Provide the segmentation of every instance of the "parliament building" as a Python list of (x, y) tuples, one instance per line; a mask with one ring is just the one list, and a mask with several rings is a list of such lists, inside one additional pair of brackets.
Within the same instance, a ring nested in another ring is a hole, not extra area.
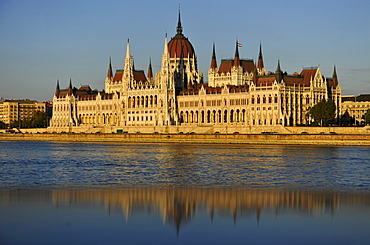
[(135, 69), (133, 58), (130, 51), (130, 42), (127, 43), (125, 60), (123, 69), (113, 71), (110, 59), (104, 91), (91, 90), (90, 86), (73, 87), (71, 79), (68, 88), (61, 90), (58, 80), (53, 101), (53, 114), (50, 124), (49, 130), (59, 132), (65, 131), (94, 132), (112, 132), (142, 128), (151, 128), (154, 132), (163, 127), (167, 128), (172, 126), (193, 128), (198, 127), (231, 126), (236, 127), (273, 126), (291, 126), (308, 125), (312, 122), (308, 114), (309, 109), (323, 99), (332, 99), (336, 105), (336, 112), (337, 116), (341, 115), (341, 88), (338, 82), (335, 65), (332, 77), (328, 78), (323, 75), (319, 67), (304, 69), (299, 73), (289, 75), (281, 69), (280, 61), (278, 59), (275, 72), (266, 72), (264, 65), (261, 44), (257, 61), (239, 58), (238, 42), (236, 41), (234, 59), (224, 59), (218, 64), (216, 56), (216, 48), (214, 43), (207, 83), (197, 67), (197, 58), (194, 47), (184, 35), (179, 12), (176, 35), (169, 40), (165, 36), (161, 66), (157, 74), (153, 74), (151, 61), (147, 72)]

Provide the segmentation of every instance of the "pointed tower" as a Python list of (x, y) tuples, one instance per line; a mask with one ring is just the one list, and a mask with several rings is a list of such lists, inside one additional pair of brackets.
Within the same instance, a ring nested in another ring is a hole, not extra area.
[(215, 43), (213, 43), (212, 56), (210, 68), (208, 72), (208, 83), (210, 87), (217, 87), (216, 81), (216, 77), (218, 72), (217, 62), (216, 58)]
[(257, 86), (259, 74), (258, 68), (255, 66), (254, 67), (253, 78), (253, 82), (255, 86)]
[(153, 76), (152, 66), (151, 62), (151, 58), (150, 57), (148, 69), (147, 78), (149, 82), (152, 80)]
[(123, 73), (122, 77), (123, 89), (125, 90), (132, 85), (134, 79), (133, 70), (133, 60), (130, 51), (130, 43), (128, 38), (126, 49), (126, 55)]
[(278, 60), (278, 63), (276, 71), (276, 80), (279, 84), (283, 79), (283, 72), (281, 70), (280, 64), (280, 60)]
[(239, 67), (240, 65), (240, 60), (238, 48), (238, 41), (236, 41), (236, 47), (234, 59), (233, 66), (235, 67)]
[(70, 81), (68, 89), (68, 95), (72, 95), (73, 91), (71, 78), (70, 77)]
[(60, 90), (59, 79), (58, 78), (56, 88), (55, 95), (58, 99), (60, 92)]
[(178, 18), (177, 33), (178, 34), (182, 34), (182, 28), (181, 21), (180, 10), (179, 8)]
[[(236, 41), (235, 55), (231, 69), (231, 84), (236, 86), (243, 85), (243, 68), (241, 65), (238, 48), (238, 41)], [(221, 70), (221, 66), (220, 64), (220, 68)]]
[(112, 70), (111, 57), (110, 57), (108, 69), (107, 78), (109, 79), (113, 79), (113, 74)]
[(337, 74), (336, 70), (336, 66), (334, 64), (334, 69), (332, 78), (333, 84), (334, 89), (336, 87), (337, 87), (339, 83), (338, 82)]
[(111, 88), (112, 83), (114, 78), (113, 77), (112, 65), (111, 58), (110, 56), (109, 62), (107, 74), (107, 76), (105, 80), (105, 91), (108, 93), (112, 93)]
[(212, 55), (211, 64), (210, 68), (212, 69), (216, 69), (217, 67), (216, 55), (215, 48), (215, 43), (213, 43), (213, 50)]
[(262, 76), (266, 75), (266, 69), (265, 71), (264, 65), (262, 53), (262, 46), (260, 42), (259, 54), (258, 58), (258, 62), (257, 67), (258, 73), (261, 77)]
[(164, 50), (162, 56), (162, 60), (160, 74), (160, 81), (156, 81), (163, 86), (163, 85), (167, 85), (169, 81), (170, 67), (170, 55), (168, 49), (168, 43), (167, 34), (165, 35), (164, 46)]

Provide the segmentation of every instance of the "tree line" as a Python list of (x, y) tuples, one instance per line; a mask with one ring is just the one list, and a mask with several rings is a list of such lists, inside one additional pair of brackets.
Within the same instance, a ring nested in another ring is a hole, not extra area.
[[(348, 126), (359, 125), (355, 118), (350, 116), (348, 110), (345, 111), (340, 117), (341, 118), (336, 118), (335, 112), (336, 110), (336, 106), (332, 99), (325, 100), (325, 99), (315, 105), (310, 109), (308, 114), (313, 119), (312, 126), (327, 126), (335, 124), (339, 121), (339, 126)], [(366, 125), (370, 124), (370, 108), (362, 118)]]
[(33, 116), (29, 119), (13, 121), (9, 124), (3, 123), (5, 122), (0, 121), (0, 128), (46, 128), (48, 125), (50, 118), (48, 117), (46, 112), (36, 111)]

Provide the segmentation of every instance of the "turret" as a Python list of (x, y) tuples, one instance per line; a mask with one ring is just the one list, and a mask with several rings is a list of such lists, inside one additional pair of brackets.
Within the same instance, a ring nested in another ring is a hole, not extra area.
[(133, 81), (133, 62), (132, 57), (130, 53), (130, 45), (129, 40), (128, 40), (126, 48), (126, 55), (124, 67), (123, 76), (122, 75), (123, 86), (124, 90), (128, 88), (128, 86), (131, 86), (131, 84)]
[(213, 50), (212, 55), (211, 64), (210, 68), (212, 69), (216, 69), (217, 67), (216, 55), (215, 48), (215, 44), (213, 44)]
[(59, 79), (58, 78), (57, 82), (55, 94), (55, 95), (58, 99), (60, 92)]
[(177, 33), (180, 34), (182, 34), (182, 29), (181, 20), (180, 11), (179, 9), (178, 18)]
[(70, 81), (68, 89), (68, 95), (72, 95), (73, 93), (72, 82), (70, 77)]
[(151, 58), (150, 57), (148, 71), (147, 76), (149, 82), (153, 77), (152, 66), (151, 62)]
[(281, 71), (280, 64), (280, 60), (278, 60), (278, 63), (276, 71), (276, 80), (279, 84), (283, 79), (283, 72)]
[(234, 61), (233, 66), (235, 67), (239, 67), (240, 65), (240, 61), (238, 47), (238, 41), (236, 41), (236, 47)]
[(259, 75), (263, 76), (264, 74), (265, 76), (266, 71), (264, 67), (264, 65), (262, 53), (262, 46), (260, 42), (259, 54), (257, 68)]
[(333, 87), (337, 87), (338, 85), (338, 81), (336, 69), (336, 67), (334, 64), (334, 69), (332, 78), (333, 82)]
[(111, 62), (111, 58), (110, 56), (109, 67), (108, 65), (107, 79), (111, 80), (113, 77), (112, 66)]
[(257, 68), (255, 65), (253, 75), (253, 82), (255, 86), (257, 86), (258, 80), (258, 74), (259, 76), (258, 72), (259, 73)]

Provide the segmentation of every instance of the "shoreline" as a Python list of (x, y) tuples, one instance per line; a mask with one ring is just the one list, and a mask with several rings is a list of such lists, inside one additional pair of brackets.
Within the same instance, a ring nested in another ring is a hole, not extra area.
[(317, 135), (311, 134), (307, 135), (289, 134), (276, 134), (272, 135), (252, 134), (62, 134), (56, 133), (58, 134), (0, 134), (0, 141), (42, 141), (65, 142), (85, 142), (108, 143), (112, 142), (117, 143), (168, 143), (191, 144), (245, 144), (268, 145), (318, 145), (322, 146), (326, 145), (331, 146), (370, 146), (370, 134), (342, 135)]

